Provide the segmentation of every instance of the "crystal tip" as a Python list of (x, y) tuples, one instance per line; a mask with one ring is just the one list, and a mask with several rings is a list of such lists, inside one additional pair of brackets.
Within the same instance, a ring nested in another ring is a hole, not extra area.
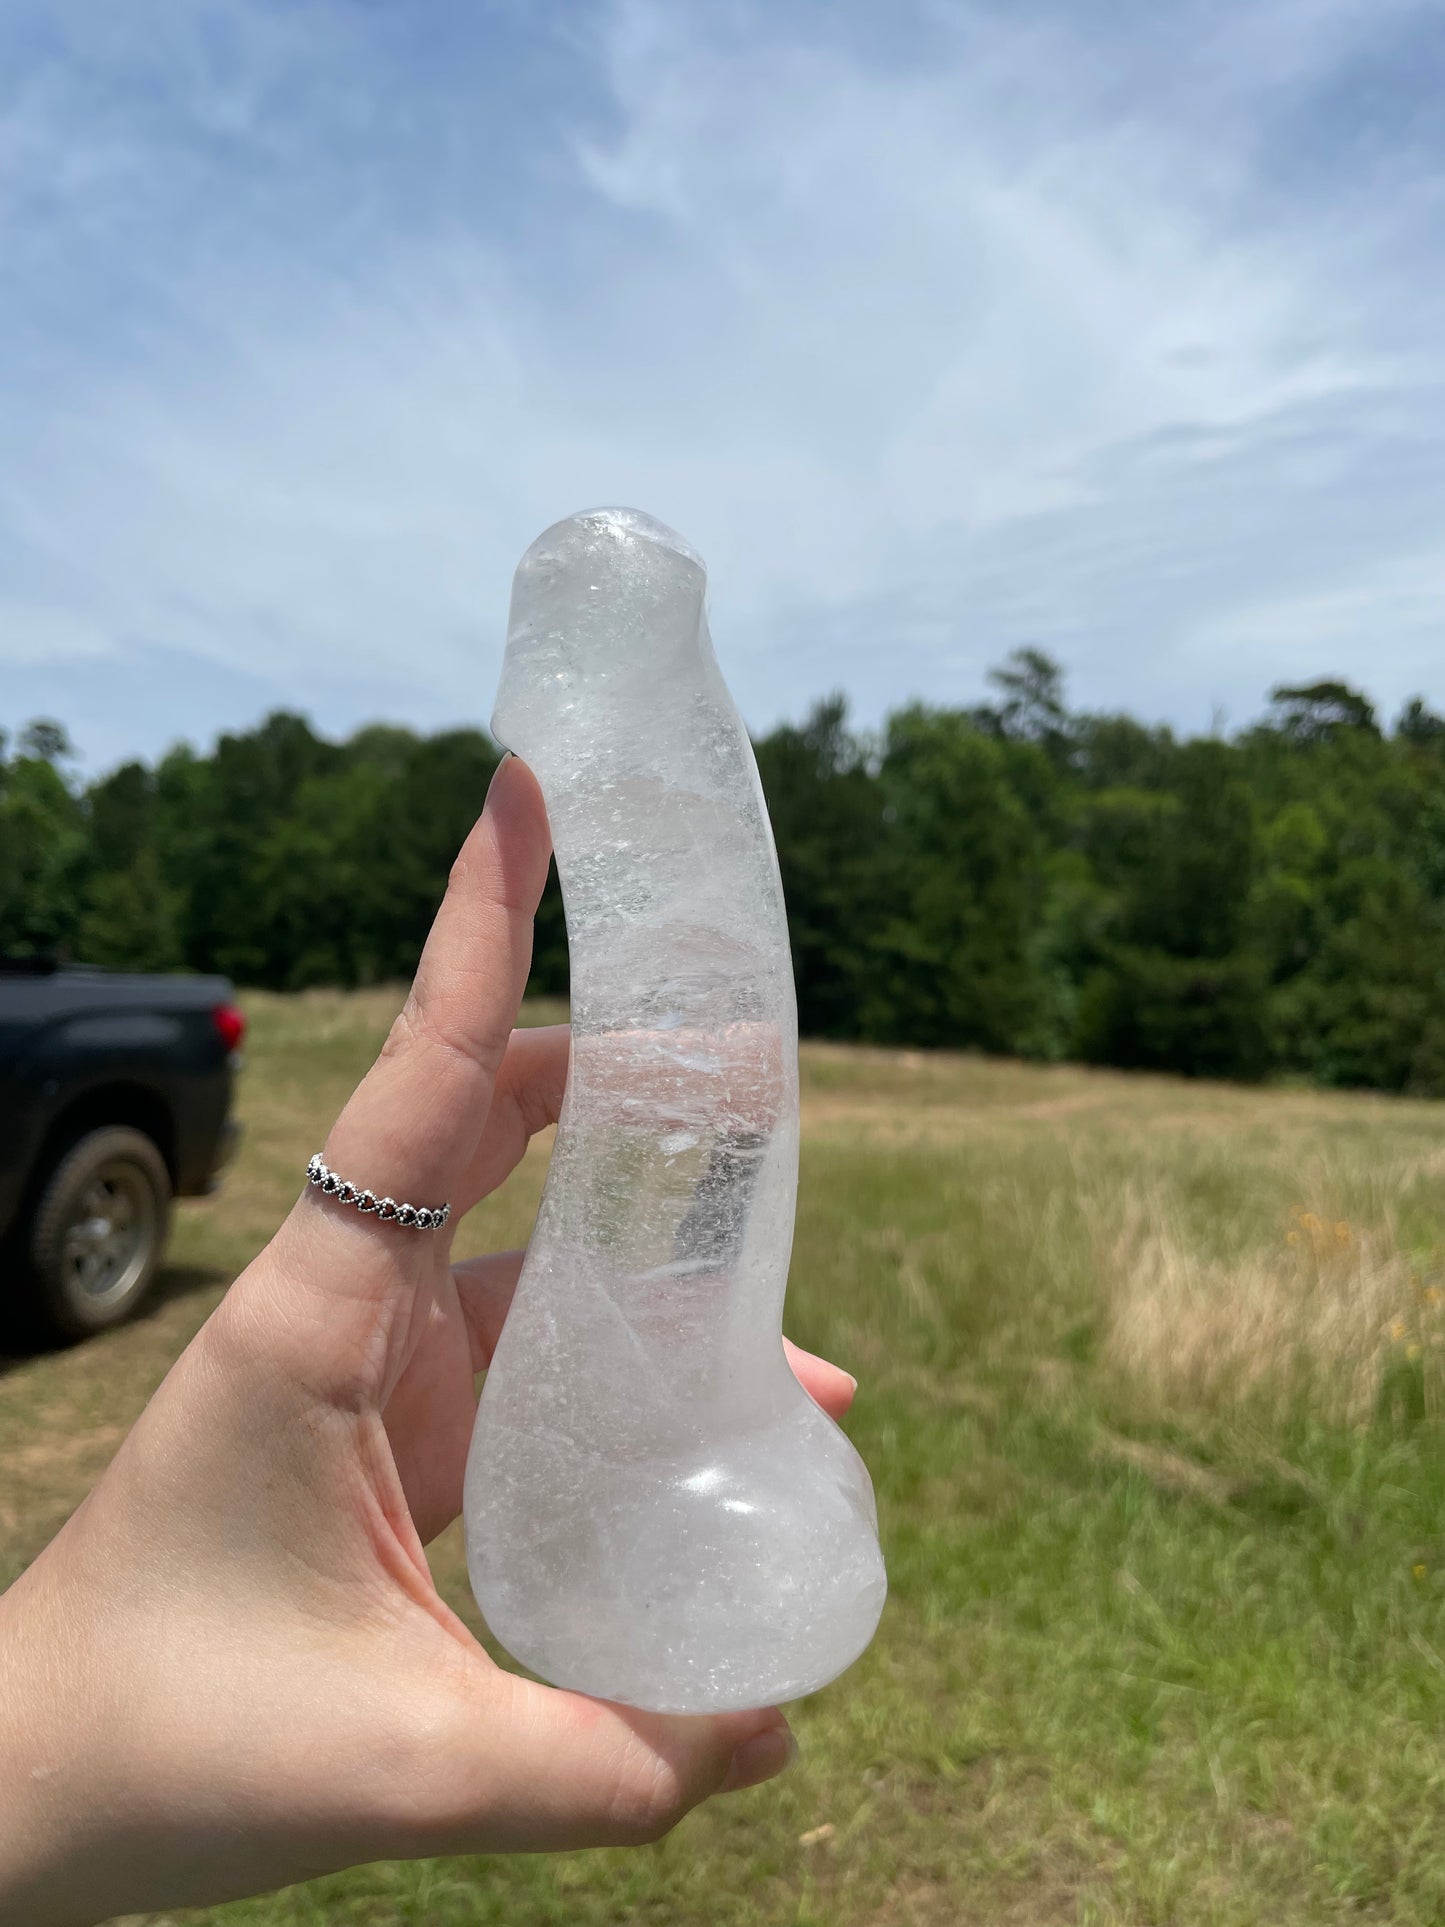
[(601, 542), (644, 543), (670, 551), (705, 572), (704, 559), (680, 534), (659, 520), (639, 510), (623, 507), (604, 507), (575, 513), (550, 526), (530, 546), (519, 564), (519, 574), (535, 566), (553, 564), (580, 550), (594, 550)]

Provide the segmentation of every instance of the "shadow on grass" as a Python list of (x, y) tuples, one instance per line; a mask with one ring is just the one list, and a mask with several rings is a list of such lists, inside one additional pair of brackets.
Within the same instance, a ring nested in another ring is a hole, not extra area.
[(154, 1316), (168, 1303), (202, 1289), (230, 1284), (232, 1275), (220, 1267), (196, 1265), (166, 1266), (157, 1279), (138, 1317), (140, 1323)]
[[(34, 1329), (20, 1308), (6, 1307), (0, 1329), (0, 1379), (15, 1369), (42, 1357), (95, 1344), (109, 1336), (108, 1331), (67, 1344)], [(197, 1291), (226, 1285), (230, 1281), (228, 1272), (215, 1266), (173, 1265), (163, 1267), (135, 1318), (125, 1322), (143, 1325), (157, 1316), (170, 1304)]]

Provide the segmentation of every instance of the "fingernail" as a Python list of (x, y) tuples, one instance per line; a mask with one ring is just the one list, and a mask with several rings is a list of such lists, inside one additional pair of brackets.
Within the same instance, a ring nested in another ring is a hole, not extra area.
[(799, 1753), (796, 1740), (788, 1727), (768, 1728), (740, 1745), (733, 1756), (728, 1774), (720, 1789), (724, 1793), (747, 1789), (777, 1777), (791, 1766)]
[(836, 1379), (845, 1382), (849, 1388), (849, 1399), (856, 1393), (858, 1382), (854, 1376), (831, 1361), (816, 1354), (805, 1351), (799, 1346), (797, 1353), (799, 1358), (808, 1360)]

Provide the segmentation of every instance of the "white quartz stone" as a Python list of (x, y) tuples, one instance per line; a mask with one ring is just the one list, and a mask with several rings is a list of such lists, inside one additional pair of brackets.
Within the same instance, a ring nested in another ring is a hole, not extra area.
[(798, 1132), (796, 1011), (781, 883), (754, 757), (708, 640), (704, 564), (671, 530), (632, 510), (575, 515), (542, 534), (518, 567), (493, 733), (535, 770), (547, 801), (564, 895), (571, 953), (573, 1046), (568, 1089), (534, 1235), (478, 1412), (466, 1482), (465, 1515), (471, 1583), (490, 1630), (517, 1659), (554, 1683), (653, 1710), (689, 1713), (760, 1706), (810, 1692), (840, 1673), (870, 1641), (886, 1590), (870, 1477), (850, 1442), (795, 1381), (779, 1339), (796, 1195)]

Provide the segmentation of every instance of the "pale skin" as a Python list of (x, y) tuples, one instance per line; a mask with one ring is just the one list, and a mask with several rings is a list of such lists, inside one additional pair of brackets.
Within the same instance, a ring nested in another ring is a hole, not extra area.
[[(704, 1798), (769, 1780), (791, 1762), (794, 1743), (777, 1709), (708, 1718), (657, 1717), (522, 1680), (496, 1666), (434, 1589), (422, 1547), (458, 1514), (479, 1371), (496, 1343), (521, 1263), (517, 1252), (450, 1265), (449, 1232), (404, 1231), (308, 1191), (174, 1366), (91, 1495), (0, 1603), (0, 1927), (70, 1927), (122, 1914), (220, 1902), (372, 1859), (652, 1842)], [(451, 1200), (454, 1222), (516, 1167), (533, 1135), (556, 1120), (567, 1068), (566, 1029), (513, 1031), (550, 847), (545, 811), (531, 772), (508, 759), (457, 862), (404, 1011), (323, 1148), (327, 1164), (359, 1184), (419, 1204)], [(827, 1362), (788, 1348), (798, 1379), (836, 1417), (848, 1407), (854, 1381)]]

